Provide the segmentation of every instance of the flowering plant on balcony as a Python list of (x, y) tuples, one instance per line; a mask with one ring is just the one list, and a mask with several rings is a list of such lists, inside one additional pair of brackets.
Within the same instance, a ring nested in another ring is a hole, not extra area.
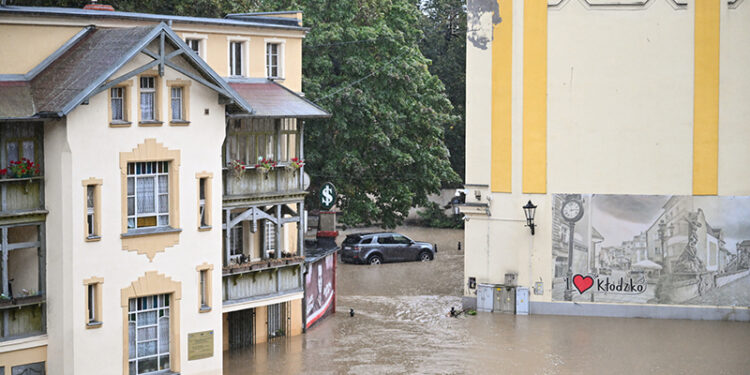
[(233, 174), (238, 180), (242, 178), (247, 167), (239, 160), (233, 160), (229, 162), (229, 165), (232, 170)]
[(32, 177), (40, 174), (39, 165), (26, 158), (22, 158), (22, 160), (18, 161), (11, 161), (9, 168), (12, 176), (17, 178)]
[(290, 161), (289, 167), (293, 169), (293, 170), (297, 170), (301, 168), (301, 167), (305, 165), (305, 162), (300, 158), (294, 157), (296, 158), (292, 158)]
[(264, 174), (268, 173), (270, 170), (276, 167), (276, 162), (269, 158), (259, 157), (258, 160), (258, 164), (255, 165), (255, 169)]

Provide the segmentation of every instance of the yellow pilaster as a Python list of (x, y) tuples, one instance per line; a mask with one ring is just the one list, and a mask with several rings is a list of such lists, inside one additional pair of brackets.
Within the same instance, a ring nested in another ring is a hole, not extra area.
[(713, 0), (695, 0), (694, 94), (693, 177), (693, 195), (718, 195), (718, 155), (719, 113), (719, 80), (720, 8), (725, 2)]
[(491, 173), (491, 191), (496, 192), (511, 192), (512, 166), (512, 133), (511, 129), (512, 77), (512, 0), (497, 0), (501, 19), (500, 23), (494, 26), (493, 33), (492, 56), (492, 136)]
[(533, 1), (524, 1), (523, 64), (523, 132), (522, 189), (524, 193), (546, 193), (547, 175), (547, 10), (547, 1)]

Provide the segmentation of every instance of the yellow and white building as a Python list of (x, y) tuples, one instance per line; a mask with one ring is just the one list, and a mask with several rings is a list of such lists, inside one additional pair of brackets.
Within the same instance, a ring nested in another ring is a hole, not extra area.
[[(0, 162), (0, 254), (0, 374), (144, 374), (148, 373), (221, 374), (223, 350), (302, 332), (304, 172), (302, 136), (304, 119), (329, 115), (301, 96), (301, 44), (306, 33), (300, 12), (238, 14), (216, 19), (118, 12), (110, 10), (2, 6), (0, 10)], [(274, 161), (270, 168), (256, 167), (258, 155)]]
[[(532, 288), (529, 313), (750, 320), (747, 303), (733, 306), (705, 301), (723, 285), (746, 276), (746, 268), (718, 267), (720, 254), (727, 263), (742, 252), (729, 239), (745, 240), (750, 195), (749, 108), (750, 78), (744, 71), (750, 58), (750, 2), (739, 0), (468, 0), (467, 77), (466, 205), (461, 208), (466, 217), (465, 305), (476, 305), (476, 290), (468, 286), (471, 278), (478, 283), (503, 284), (505, 273), (518, 273), (518, 285)], [(592, 276), (595, 290), (599, 279), (638, 278), (647, 273), (643, 286), (650, 291), (618, 300), (614, 294), (568, 291), (573, 275)], [(619, 228), (633, 228), (628, 237), (614, 243), (618, 229), (606, 229), (603, 211), (605, 200), (613, 207), (628, 208), (642, 223), (619, 221)], [(675, 196), (688, 205), (671, 227), (668, 199)], [(583, 203), (584, 216), (576, 218), (578, 207), (566, 212), (577, 225), (572, 233), (563, 211), (568, 199)], [(522, 208), (529, 201), (536, 205), (535, 236), (530, 233)], [(619, 245), (648, 237), (641, 247), (641, 256)], [(704, 236), (688, 249), (691, 234)], [(632, 206), (635, 201), (654, 203), (643, 209)], [(731, 219), (727, 208), (744, 210)], [(684, 288), (668, 296), (667, 287)], [(663, 278), (667, 270), (675, 269), (672, 278)], [(724, 222), (724, 231), (712, 227)], [(669, 248), (666, 257), (659, 248)]]

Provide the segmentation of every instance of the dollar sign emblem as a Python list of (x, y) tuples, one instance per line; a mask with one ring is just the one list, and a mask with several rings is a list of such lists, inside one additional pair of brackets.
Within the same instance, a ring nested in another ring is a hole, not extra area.
[(333, 196), (331, 187), (328, 185), (323, 189), (322, 193), (323, 199), (322, 197), (322, 202), (326, 207), (330, 207), (332, 202), (333, 202)]

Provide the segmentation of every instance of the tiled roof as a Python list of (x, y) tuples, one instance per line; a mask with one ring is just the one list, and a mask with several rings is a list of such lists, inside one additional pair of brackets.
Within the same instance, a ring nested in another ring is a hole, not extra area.
[(136, 27), (134, 28), (102, 29), (93, 29), (79, 42), (32, 80), (31, 85), (37, 113), (58, 112), (85, 90), (97, 78), (111, 70), (129, 51), (135, 47), (152, 31), (154, 27)]
[(249, 103), (253, 106), (254, 112), (250, 117), (299, 118), (317, 118), (330, 117), (330, 114), (310, 101), (274, 82), (265, 80), (261, 82), (230, 82), (230, 86)]

